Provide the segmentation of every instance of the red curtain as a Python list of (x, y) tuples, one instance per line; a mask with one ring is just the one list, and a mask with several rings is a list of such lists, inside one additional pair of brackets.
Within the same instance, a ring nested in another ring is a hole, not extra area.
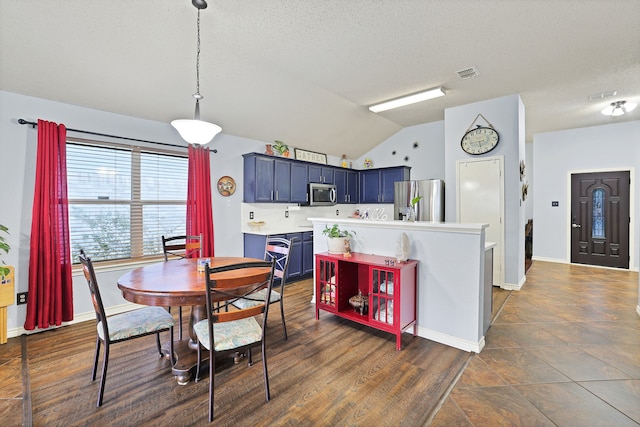
[(202, 235), (201, 255), (204, 257), (214, 257), (214, 233), (212, 207), (210, 169), (210, 151), (207, 147), (199, 146), (194, 146), (190, 144), (188, 150), (189, 157), (188, 166), (188, 183), (187, 206), (186, 231), (188, 235)]
[(30, 330), (58, 325), (65, 321), (73, 321), (73, 310), (70, 241), (69, 234), (66, 158), (66, 127), (38, 119), (38, 140), (34, 202), (33, 204), (30, 249), (29, 278), (27, 305), (27, 312), (24, 328)]

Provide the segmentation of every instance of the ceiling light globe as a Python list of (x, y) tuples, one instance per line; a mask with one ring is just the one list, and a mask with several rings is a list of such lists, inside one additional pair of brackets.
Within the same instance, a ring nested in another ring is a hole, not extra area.
[(222, 128), (219, 126), (205, 121), (188, 119), (179, 119), (171, 121), (171, 124), (179, 133), (182, 138), (187, 142), (194, 145), (202, 145), (206, 144), (212, 140), (214, 136), (221, 132)]
[(611, 105), (606, 107), (600, 112), (604, 115), (611, 116), (614, 110), (614, 107)]
[(611, 116), (615, 116), (614, 117), (623, 115), (624, 114), (624, 110), (620, 106), (616, 106), (618, 107), (613, 108), (613, 110), (611, 114)]

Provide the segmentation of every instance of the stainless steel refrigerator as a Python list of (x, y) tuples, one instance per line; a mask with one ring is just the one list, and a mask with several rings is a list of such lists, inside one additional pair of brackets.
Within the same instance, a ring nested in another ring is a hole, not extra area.
[[(394, 183), (394, 219), (399, 220), (412, 220), (434, 222), (444, 222), (444, 180), (415, 180), (413, 181), (402, 181)], [(413, 213), (410, 213), (411, 201), (418, 196), (423, 196), (416, 205)]]

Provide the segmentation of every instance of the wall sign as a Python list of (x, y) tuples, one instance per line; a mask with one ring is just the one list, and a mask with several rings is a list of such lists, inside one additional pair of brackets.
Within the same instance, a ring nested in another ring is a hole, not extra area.
[(300, 160), (317, 163), (323, 164), (327, 164), (327, 159), (326, 154), (318, 153), (301, 149), (295, 148), (295, 159)]

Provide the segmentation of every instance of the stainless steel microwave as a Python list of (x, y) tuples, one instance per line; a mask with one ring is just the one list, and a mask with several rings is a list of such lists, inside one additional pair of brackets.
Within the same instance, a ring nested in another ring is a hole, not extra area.
[(308, 183), (308, 202), (309, 206), (331, 206), (336, 204), (337, 202), (336, 186), (332, 184), (312, 183)]

